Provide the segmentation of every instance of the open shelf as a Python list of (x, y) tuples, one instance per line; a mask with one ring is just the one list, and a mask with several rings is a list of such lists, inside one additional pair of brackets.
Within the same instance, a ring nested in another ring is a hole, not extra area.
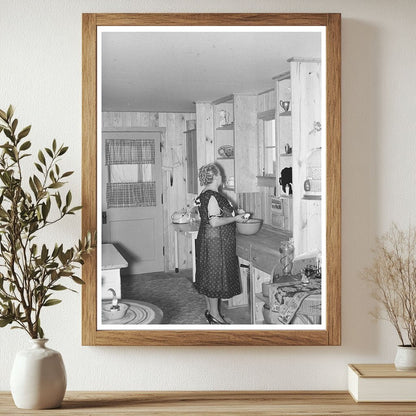
[(287, 112), (283, 112), (279, 113), (279, 116), (282, 117), (286, 117), (291, 116), (291, 111), (285, 111)]
[(315, 194), (317, 195), (305, 195), (301, 198), (304, 200), (321, 200), (321, 195), (319, 194), (320, 195)]
[(234, 123), (229, 123), (231, 124), (224, 125), (216, 128), (216, 130), (233, 130), (234, 128)]
[(234, 157), (218, 157), (215, 159), (220, 160), (234, 160)]

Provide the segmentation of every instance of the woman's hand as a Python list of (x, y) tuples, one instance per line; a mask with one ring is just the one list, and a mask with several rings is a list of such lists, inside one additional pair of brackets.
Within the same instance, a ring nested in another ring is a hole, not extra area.
[(244, 213), (242, 214), (237, 215), (233, 218), (235, 218), (235, 222), (239, 223), (243, 223), (247, 222), (248, 218), (246, 218), (246, 214)]

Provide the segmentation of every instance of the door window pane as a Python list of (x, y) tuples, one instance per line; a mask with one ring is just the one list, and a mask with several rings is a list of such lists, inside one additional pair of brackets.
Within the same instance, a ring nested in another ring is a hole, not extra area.
[(153, 140), (145, 139), (108, 139), (105, 144), (105, 149), (106, 165), (108, 166), (109, 180), (107, 184), (106, 191), (107, 206), (110, 208), (120, 207), (147, 206), (156, 206), (155, 158), (155, 144)]

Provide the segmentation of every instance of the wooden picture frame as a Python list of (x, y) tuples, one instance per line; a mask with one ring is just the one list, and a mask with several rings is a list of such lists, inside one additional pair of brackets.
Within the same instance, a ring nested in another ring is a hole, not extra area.
[(251, 345), (260, 346), (283, 345), (311, 345), (320, 346), (341, 344), (341, 192), (341, 161), (340, 157), (341, 131), (341, 51), (341, 15), (332, 13), (306, 14), (115, 14), (108, 13), (97, 14), (83, 14), (82, 21), (82, 133), (83, 139), (82, 164), (83, 168), (82, 183), (82, 203), (83, 207), (82, 226), (83, 233), (97, 228), (97, 39), (97, 28), (101, 26), (313, 26), (326, 27), (326, 193), (326, 328), (322, 330), (219, 330), (212, 331), (196, 330), (97, 330), (97, 258), (95, 253), (86, 260), (82, 273), (85, 284), (82, 291), (82, 344), (102, 346), (107, 345), (199, 346), (216, 345)]

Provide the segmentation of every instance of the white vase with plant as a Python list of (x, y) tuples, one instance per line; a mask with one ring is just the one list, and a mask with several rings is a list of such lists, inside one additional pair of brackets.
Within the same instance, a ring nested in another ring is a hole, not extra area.
[(393, 224), (390, 230), (378, 239), (374, 253), (374, 258), (372, 266), (365, 269), (362, 276), (371, 283), (374, 289), (373, 296), (383, 306), (383, 312), (378, 312), (374, 314), (377, 318), (388, 320), (394, 326), (400, 341), (394, 363), (397, 370), (416, 370), (416, 228), (409, 227), (407, 231), (400, 230), (397, 225)]
[(78, 284), (84, 283), (76, 273), (83, 261), (83, 257), (93, 249), (93, 242), (90, 234), (69, 249), (64, 249), (63, 244), (48, 244), (41, 241), (50, 241), (52, 233), (45, 234), (49, 227), (53, 227), (67, 215), (74, 215), (81, 206), (71, 206), (72, 199), (71, 190), (63, 194), (61, 189), (65, 184), (65, 179), (71, 175), (71, 171), (62, 172), (57, 164), (68, 148), (53, 141), (51, 147), (39, 151), (34, 166), (38, 172), (25, 178), (22, 171), (22, 159), (31, 156), (28, 152), (31, 147), (31, 142), (25, 139), (30, 131), (30, 125), (17, 132), (18, 119), (13, 117), (14, 111), (11, 105), (7, 111), (0, 110), (0, 133), (4, 133), (5, 141), (0, 142), (0, 327), (10, 326), (26, 331), (32, 341), (32, 347), (16, 355), (11, 376), (11, 388), (16, 407), (35, 409), (59, 407), (66, 389), (66, 375), (61, 355), (45, 346), (44, 330), (41, 324), (41, 311), (46, 307), (50, 307), (62, 301), (53, 295), (66, 290), (75, 291), (61, 283), (65, 279), (69, 279)]

